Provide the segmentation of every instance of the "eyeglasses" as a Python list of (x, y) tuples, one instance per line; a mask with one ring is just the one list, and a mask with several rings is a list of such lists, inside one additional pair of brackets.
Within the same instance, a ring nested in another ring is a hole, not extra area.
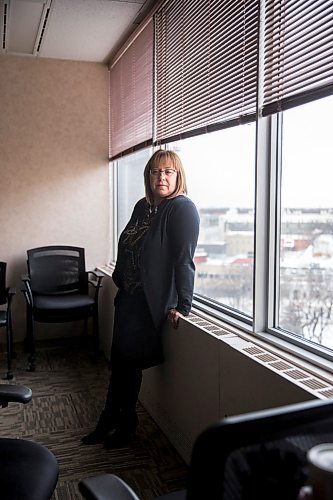
[(152, 169), (151, 171), (150, 169), (150, 174), (155, 177), (158, 177), (163, 174), (167, 177), (169, 177), (173, 176), (176, 172), (176, 170), (174, 169), (168, 169), (162, 170), (156, 169)]

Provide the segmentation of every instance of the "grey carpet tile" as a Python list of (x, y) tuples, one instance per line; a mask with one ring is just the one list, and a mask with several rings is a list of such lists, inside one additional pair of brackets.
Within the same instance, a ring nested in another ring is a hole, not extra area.
[[(103, 445), (85, 446), (81, 445), (81, 438), (93, 429), (104, 404), (110, 373), (107, 363), (101, 356), (97, 363), (92, 363), (89, 339), (75, 338), (53, 341), (45, 341), (37, 343), (37, 368), (35, 372), (28, 372), (27, 354), (23, 352), (22, 346), (15, 346), (17, 358), (13, 360), (14, 381), (2, 380), (2, 383), (17, 383), (26, 385), (33, 390), (33, 400), (26, 405), (11, 404), (6, 408), (0, 409), (0, 436), (17, 437), (33, 440), (46, 446), (57, 456), (60, 471), (59, 478), (52, 500), (82, 500), (78, 487), (79, 481), (83, 478), (107, 472), (117, 474), (131, 486), (142, 500), (151, 500), (156, 496), (184, 488), (186, 483), (187, 467), (161, 431), (142, 406), (138, 403), (138, 414), (140, 423), (137, 436), (130, 446), (112, 450), (105, 449)], [(5, 378), (6, 372), (5, 353), (0, 351), (0, 375)]]
[(58, 481), (58, 484), (56, 489), (52, 497), (52, 500), (82, 500), (82, 496), (79, 492), (77, 484), (70, 481)]

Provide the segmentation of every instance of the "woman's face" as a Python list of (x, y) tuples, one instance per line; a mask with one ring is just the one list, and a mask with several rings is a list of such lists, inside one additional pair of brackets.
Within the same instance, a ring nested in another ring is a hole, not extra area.
[(173, 194), (176, 189), (177, 176), (177, 172), (174, 168), (171, 160), (165, 159), (160, 162), (158, 166), (154, 167), (150, 172), (150, 186), (153, 193), (154, 198), (154, 202), (157, 204), (164, 198), (169, 196)]

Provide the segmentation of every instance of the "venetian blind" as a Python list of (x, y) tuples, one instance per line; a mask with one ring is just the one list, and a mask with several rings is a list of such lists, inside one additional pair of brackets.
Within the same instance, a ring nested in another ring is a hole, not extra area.
[(110, 75), (110, 157), (114, 158), (120, 155), (152, 143), (153, 89), (153, 21), (151, 20), (143, 30), (134, 40), (115, 63), (111, 66)]
[(266, 0), (265, 30), (264, 45), (264, 93), (262, 114), (267, 115), (333, 93), (333, 0)]
[(241, 123), (255, 118), (257, 93), (259, 1), (253, 0), (170, 0), (158, 11), (155, 17), (156, 45), (156, 76), (155, 139), (162, 142), (229, 125), (234, 121)]

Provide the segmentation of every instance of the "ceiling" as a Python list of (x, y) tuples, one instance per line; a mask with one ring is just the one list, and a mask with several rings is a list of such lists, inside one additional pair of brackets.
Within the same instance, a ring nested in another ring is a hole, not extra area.
[(107, 63), (150, 10), (156, 2), (155, 0), (0, 0), (1, 32), (1, 47), (0, 54), (21, 55), (27, 56)]

